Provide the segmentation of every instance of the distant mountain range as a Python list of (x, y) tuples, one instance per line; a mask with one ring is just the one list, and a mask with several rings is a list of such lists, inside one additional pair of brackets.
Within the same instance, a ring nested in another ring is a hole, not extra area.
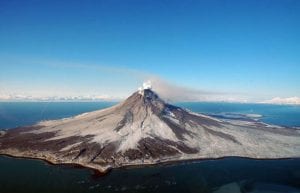
[(123, 99), (119, 97), (114, 97), (107, 95), (88, 95), (60, 96), (40, 96), (24, 95), (18, 94), (12, 95), (14, 94), (6, 95), (1, 95), (0, 93), (0, 101), (119, 101)]

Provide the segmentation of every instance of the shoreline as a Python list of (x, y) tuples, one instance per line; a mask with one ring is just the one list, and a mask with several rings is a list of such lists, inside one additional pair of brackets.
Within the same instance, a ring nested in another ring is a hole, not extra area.
[(300, 159), (300, 157), (290, 157), (268, 158), (256, 158), (240, 156), (226, 156), (214, 158), (200, 158), (196, 159), (174, 160), (160, 162), (143, 164), (133, 164), (125, 165), (118, 167), (110, 167), (104, 170), (101, 170), (90, 166), (77, 163), (56, 163), (52, 161), (45, 159), (42, 158), (30, 157), (13, 155), (5, 153), (0, 153), (0, 156), (7, 157), (15, 159), (36, 160), (42, 161), (43, 162), (52, 166), (63, 166), (80, 169), (87, 169), (94, 173), (91, 175), (97, 177), (108, 175), (106, 174), (110, 173), (112, 170), (117, 169), (129, 169), (142, 168), (146, 168), (160, 166), (172, 166), (190, 164), (196, 163), (204, 161), (213, 161), (222, 160), (230, 158), (234, 158), (260, 161), (285, 160), (296, 159)]
[(95, 168), (81, 164), (77, 163), (56, 163), (46, 159), (33, 157), (20, 156), (8, 154), (6, 153), (0, 153), (0, 156), (7, 157), (15, 159), (16, 159), (35, 160), (40, 161), (52, 166), (65, 166), (73, 168), (83, 169), (87, 169), (92, 171), (95, 174), (101, 176), (108, 174), (113, 168), (109, 168), (105, 170), (101, 171), (100, 169)]

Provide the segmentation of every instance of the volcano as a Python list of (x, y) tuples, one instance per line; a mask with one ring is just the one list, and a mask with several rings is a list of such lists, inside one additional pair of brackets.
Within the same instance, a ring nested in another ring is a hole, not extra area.
[(43, 159), (55, 164), (76, 164), (95, 169), (101, 172), (105, 172), (112, 168), (136, 165), (145, 165), (188, 160), (211, 159), (232, 156), (267, 159), (300, 157), (300, 131), (294, 128), (289, 128), (267, 124), (256, 120), (246, 119), (222, 119), (202, 114), (194, 113), (190, 111), (164, 102), (149, 86), (134, 93), (124, 101), (110, 108), (81, 114), (74, 117), (55, 120), (43, 121), (31, 126), (22, 127), (1, 131), (0, 136), (0, 154), (19, 157)]

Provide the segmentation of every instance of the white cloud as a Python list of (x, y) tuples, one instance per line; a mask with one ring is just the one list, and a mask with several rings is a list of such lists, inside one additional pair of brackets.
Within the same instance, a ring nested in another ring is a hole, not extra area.
[(262, 103), (273, 104), (287, 104), (296, 105), (300, 105), (300, 97), (290, 97), (286, 98), (276, 97), (275, 98), (268, 100), (262, 102)]

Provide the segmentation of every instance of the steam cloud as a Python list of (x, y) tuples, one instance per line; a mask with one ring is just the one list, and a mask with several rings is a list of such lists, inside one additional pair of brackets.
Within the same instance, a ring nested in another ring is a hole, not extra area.
[(156, 77), (155, 78), (151, 78), (148, 82), (149, 83), (150, 81), (153, 90), (159, 94), (160, 96), (166, 100), (169, 100), (174, 102), (181, 101), (211, 101), (213, 100), (220, 101), (224, 100), (224, 95), (228, 95), (226, 93), (218, 92), (213, 92), (202, 90), (184, 87), (172, 84), (160, 78)]

